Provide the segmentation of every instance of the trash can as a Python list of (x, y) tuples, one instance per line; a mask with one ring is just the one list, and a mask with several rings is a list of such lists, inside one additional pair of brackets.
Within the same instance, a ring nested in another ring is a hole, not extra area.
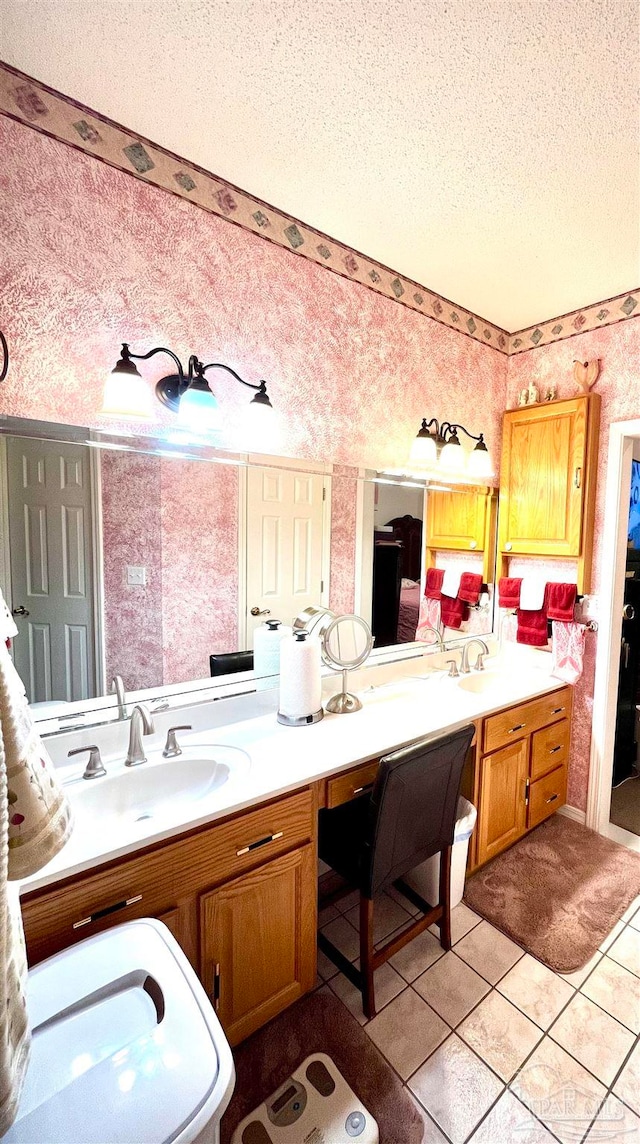
[[(459, 904), (463, 898), (469, 839), (475, 826), (477, 815), (476, 809), (465, 797), (459, 796), (451, 863), (451, 909)], [(409, 872), (403, 879), (428, 902), (435, 905), (439, 898), (440, 854), (436, 854)]]

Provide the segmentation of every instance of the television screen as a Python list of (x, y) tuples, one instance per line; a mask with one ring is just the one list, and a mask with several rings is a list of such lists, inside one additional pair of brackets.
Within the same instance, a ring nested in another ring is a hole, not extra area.
[(630, 493), (629, 523), (628, 528), (628, 538), (633, 544), (633, 548), (640, 548), (640, 461), (632, 460), (632, 467)]

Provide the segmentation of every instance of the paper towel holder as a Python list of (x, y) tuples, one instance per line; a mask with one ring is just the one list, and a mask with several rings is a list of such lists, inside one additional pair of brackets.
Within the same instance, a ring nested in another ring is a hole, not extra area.
[(356, 712), (362, 708), (362, 703), (356, 695), (348, 692), (347, 685), (348, 671), (361, 666), (368, 657), (373, 646), (373, 637), (370, 626), (363, 618), (354, 614), (348, 614), (336, 618), (328, 626), (322, 635), (322, 655), (326, 665), (342, 671), (342, 691), (331, 697), (326, 705), (327, 712), (340, 714)]

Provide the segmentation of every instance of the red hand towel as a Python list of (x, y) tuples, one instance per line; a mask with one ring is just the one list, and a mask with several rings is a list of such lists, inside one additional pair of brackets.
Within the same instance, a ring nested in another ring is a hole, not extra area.
[(443, 595), (441, 598), (441, 620), (444, 626), (456, 629), (460, 628), (462, 621), (468, 619), (469, 613), (469, 607), (462, 599), (448, 597)]
[(475, 606), (478, 602), (482, 586), (482, 576), (478, 574), (463, 572), (460, 578), (460, 584), (458, 592), (458, 599)]
[(432, 567), (427, 570), (425, 590), (425, 596), (430, 599), (440, 600), (442, 584), (444, 577), (444, 569), (440, 569)]
[(549, 594), (547, 615), (550, 620), (568, 623), (572, 622), (574, 618), (574, 610), (576, 599), (576, 585), (571, 583), (550, 583), (548, 587)]
[(503, 578), (499, 578), (499, 606), (503, 608), (515, 608), (519, 607), (520, 599), (520, 591), (522, 582), (522, 578)]
[(533, 646), (546, 646), (548, 641), (547, 622), (547, 617), (549, 593), (549, 585), (546, 585), (543, 607), (536, 611), (517, 609), (517, 634), (516, 639), (518, 643)]

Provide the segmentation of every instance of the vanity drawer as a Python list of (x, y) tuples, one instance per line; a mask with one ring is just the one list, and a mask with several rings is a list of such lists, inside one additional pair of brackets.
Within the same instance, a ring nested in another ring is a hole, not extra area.
[(571, 710), (572, 689), (568, 687), (490, 716), (484, 721), (483, 740), (483, 754), (488, 754), (549, 724), (568, 718)]
[(567, 768), (566, 764), (557, 768), (542, 778), (531, 784), (529, 790), (529, 801), (527, 817), (527, 828), (535, 827), (565, 804), (567, 792)]
[(347, 802), (371, 789), (377, 775), (379, 767), (379, 760), (373, 760), (327, 781), (326, 806), (330, 809)]
[(570, 744), (570, 723), (568, 719), (562, 719), (558, 722), (533, 734), (532, 739), (530, 774), (532, 782), (559, 766), (567, 764)]

